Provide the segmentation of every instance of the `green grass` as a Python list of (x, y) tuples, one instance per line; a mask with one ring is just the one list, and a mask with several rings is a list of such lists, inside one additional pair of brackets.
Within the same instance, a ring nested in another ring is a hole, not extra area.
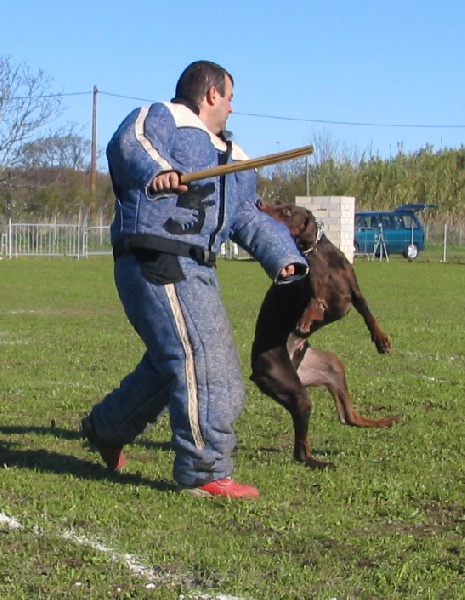
[[(355, 313), (312, 337), (313, 346), (335, 352), (344, 361), (354, 402), (362, 415), (404, 414), (403, 423), (389, 430), (359, 430), (339, 425), (329, 393), (316, 389), (310, 431), (312, 446), (316, 455), (335, 461), (336, 471), (316, 472), (292, 461), (292, 425), (283, 408), (264, 396), (248, 381), (250, 347), (258, 308), (269, 283), (259, 266), (252, 262), (220, 262), (219, 269), (224, 298), (233, 323), (247, 391), (247, 404), (236, 427), (240, 443), (235, 458), (237, 480), (256, 484), (262, 492), (259, 501), (247, 502), (195, 498), (174, 493), (171, 472), (173, 458), (167, 418), (127, 449), (129, 464), (122, 474), (107, 474), (96, 456), (84, 446), (78, 435), (79, 419), (138, 362), (143, 347), (127, 323), (113, 286), (111, 259), (20, 259), (0, 262), (0, 405), (0, 512), (20, 520), (22, 527), (15, 530), (0, 522), (0, 598), (5, 599), (91, 598), (149, 598), (169, 600), (228, 594), (248, 600), (443, 599), (464, 598), (465, 569), (464, 372), (463, 320), (465, 275), (464, 265), (421, 261), (358, 261), (355, 268), (372, 310), (391, 337), (394, 349), (390, 356), (378, 356), (360, 316)], [(125, 565), (124, 554), (131, 554), (133, 563), (151, 567), (154, 587), (147, 589), (148, 579)]]

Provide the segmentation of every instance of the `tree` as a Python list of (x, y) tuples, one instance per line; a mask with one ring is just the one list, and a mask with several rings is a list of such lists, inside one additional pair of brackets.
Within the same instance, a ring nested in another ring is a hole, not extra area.
[(36, 134), (56, 118), (61, 112), (61, 106), (62, 98), (61, 94), (55, 94), (50, 91), (52, 80), (41, 70), (34, 74), (26, 64), (14, 65), (9, 57), (0, 57), (0, 184), (5, 180), (3, 176), (6, 170), (16, 167), (20, 159), (23, 145), (31, 141)]
[(90, 166), (91, 142), (74, 132), (74, 128), (70, 126), (67, 131), (63, 130), (57, 131), (55, 134), (38, 138), (33, 141), (24, 144), (18, 156), (18, 166), (26, 170), (44, 169), (53, 168), (71, 169), (75, 171), (88, 171)]
[(34, 136), (57, 117), (61, 111), (62, 95), (50, 93), (52, 80), (40, 69), (36, 74), (24, 63), (15, 65), (9, 57), (0, 56), (0, 194), (3, 200), (3, 212), (8, 218), (16, 211), (14, 190), (24, 187), (24, 183), (16, 181), (17, 168), (21, 159), (21, 155), (24, 144), (33, 140)]

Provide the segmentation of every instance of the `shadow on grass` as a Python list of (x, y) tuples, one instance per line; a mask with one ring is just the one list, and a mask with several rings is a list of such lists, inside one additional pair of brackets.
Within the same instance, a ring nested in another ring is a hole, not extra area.
[[(35, 450), (19, 450), (16, 442), (0, 440), (0, 465), (9, 468), (23, 468), (45, 473), (70, 474), (77, 478), (91, 480), (108, 480), (122, 484), (137, 485), (144, 485), (159, 491), (173, 491), (177, 488), (174, 483), (166, 481), (153, 481), (138, 474), (111, 472), (102, 465), (92, 463), (71, 455), (62, 454), (43, 449)], [(80, 441), (86, 445), (79, 431), (68, 430), (60, 428), (31, 426), (0, 426), (0, 434), (9, 435), (33, 434), (52, 435), (60, 439)], [(166, 442), (159, 443), (145, 440), (142, 444), (148, 448), (165, 451), (170, 450), (170, 444)]]
[[(311, 448), (312, 455), (323, 456), (339, 456), (344, 453), (340, 450), (324, 450)], [(278, 448), (268, 447), (262, 447), (260, 450), (267, 453), (277, 453), (282, 454), (283, 450)], [(345, 451), (344, 454), (348, 454)]]
[[(71, 430), (52, 426), (48, 427), (40, 426), (0, 426), (0, 434), (11, 435), (24, 435), (28, 434), (43, 435), (50, 435), (55, 437), (58, 439), (71, 440), (83, 440), (82, 434), (77, 430)], [(134, 444), (142, 446), (148, 449), (156, 449), (165, 451), (169, 451), (172, 445), (168, 442), (157, 442), (141, 439), (134, 442)]]
[(40, 426), (28, 426), (24, 425), (22, 426), (0, 426), (0, 434), (11, 435), (15, 434), (18, 435), (30, 434), (45, 435), (52, 435), (59, 439), (74, 440), (83, 439), (79, 431), (70, 430), (61, 428), (57, 428), (52, 426), (48, 427)]
[[(62, 454), (43, 449), (27, 450), (18, 450), (16, 442), (0, 440), (0, 465), (10, 468), (16, 467), (34, 470), (45, 473), (70, 474), (77, 478), (91, 480), (108, 480), (122, 484), (135, 485), (144, 485), (159, 491), (173, 491), (177, 488), (175, 484), (167, 481), (154, 481), (139, 474), (116, 472), (111, 472), (102, 465), (83, 460), (75, 456)], [(30, 434), (54, 436), (58, 439), (68, 440), (81, 442), (94, 457), (95, 453), (79, 431), (66, 429), (65, 428), (26, 425), (22, 426), (0, 426), (0, 435), (25, 435)], [(158, 442), (143, 439), (135, 442), (135, 444), (154, 450), (167, 451), (171, 450), (171, 444), (167, 442)], [(341, 451), (312, 449), (313, 455), (327, 458), (340, 456)], [(271, 454), (277, 453), (282, 454), (283, 450), (272, 447), (262, 447), (260, 451)], [(239, 451), (240, 447), (234, 451)]]

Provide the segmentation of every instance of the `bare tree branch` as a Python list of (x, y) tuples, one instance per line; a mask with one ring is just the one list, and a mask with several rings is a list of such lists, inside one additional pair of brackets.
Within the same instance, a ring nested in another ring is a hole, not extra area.
[(0, 57), (0, 178), (5, 169), (15, 167), (19, 162), (23, 144), (32, 140), (35, 134), (61, 114), (62, 95), (50, 93), (52, 79), (41, 70), (34, 74), (26, 64), (13, 65), (9, 57)]

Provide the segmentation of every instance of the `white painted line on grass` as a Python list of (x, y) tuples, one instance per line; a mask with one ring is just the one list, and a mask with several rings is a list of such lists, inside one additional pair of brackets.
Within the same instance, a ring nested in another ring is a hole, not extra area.
[(405, 356), (410, 356), (415, 358), (419, 358), (430, 359), (438, 361), (448, 361), (453, 362), (455, 361), (459, 362), (464, 360), (462, 355), (456, 355), (458, 356), (452, 355), (448, 356), (444, 355), (440, 355), (439, 353), (432, 354), (428, 354), (417, 352), (413, 352), (409, 351), (402, 354)]
[[(65, 531), (58, 534), (64, 539), (78, 545), (89, 547), (105, 554), (114, 562), (121, 562), (127, 566), (130, 571), (147, 580), (146, 589), (152, 589), (162, 584), (172, 584), (173, 576), (166, 574), (160, 574), (154, 569), (145, 565), (133, 555), (120, 553), (98, 541), (79, 535), (72, 531)], [(180, 595), (178, 600), (244, 600), (243, 598), (222, 594), (216, 595), (192, 592), (188, 595)], [(23, 527), (20, 521), (1, 512), (0, 515), (0, 524), (4, 524), (10, 529), (22, 529)], [(184, 583), (189, 584), (191, 579), (187, 577), (177, 577), (178, 581), (182, 579)], [(44, 531), (37, 527), (33, 531), (38, 535), (45, 535)], [(76, 586), (80, 586), (82, 582), (76, 582)]]
[(179, 596), (179, 600), (245, 600), (235, 596), (226, 595), (222, 594), (214, 596), (207, 594), (194, 594), (189, 596), (181, 595)]
[(450, 383), (445, 380), (439, 379), (431, 376), (421, 375), (420, 377), (428, 381), (440, 383)]
[(35, 310), (27, 309), (11, 309), (13, 310), (0, 311), (0, 314), (7, 315), (15, 315), (20, 314), (18, 315), (27, 314), (35, 314), (36, 312)]
[(22, 527), (20, 522), (16, 519), (8, 516), (3, 513), (0, 513), (0, 523), (2, 523), (6, 524), (9, 529), (17, 529)]
[(76, 544), (88, 547), (106, 554), (114, 562), (122, 562), (133, 572), (138, 575), (147, 579), (152, 582), (161, 583), (166, 583), (172, 579), (168, 576), (161, 575), (155, 572), (155, 570), (140, 563), (136, 557), (130, 554), (125, 554), (119, 553), (114, 550), (95, 540), (92, 540), (86, 537), (78, 535), (71, 531), (60, 534), (62, 538), (70, 541)]

